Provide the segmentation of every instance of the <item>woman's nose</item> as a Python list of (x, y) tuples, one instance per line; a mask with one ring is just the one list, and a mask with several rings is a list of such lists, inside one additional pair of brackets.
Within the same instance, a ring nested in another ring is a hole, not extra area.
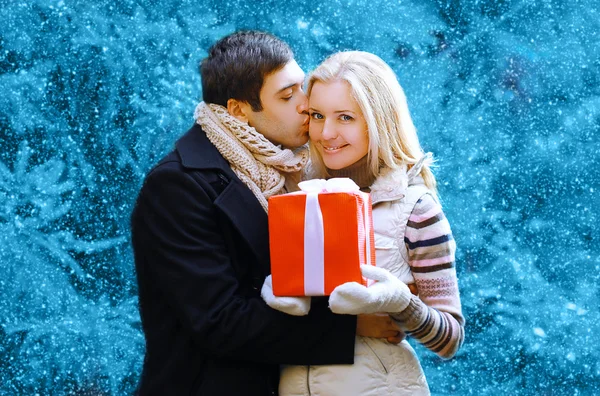
[(337, 133), (334, 126), (329, 123), (327, 119), (323, 124), (322, 135), (322, 139), (325, 140), (331, 140), (336, 138), (337, 137)]

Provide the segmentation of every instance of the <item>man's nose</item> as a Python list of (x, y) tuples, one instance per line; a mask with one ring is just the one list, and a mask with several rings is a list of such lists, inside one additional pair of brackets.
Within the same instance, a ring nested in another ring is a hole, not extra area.
[(299, 104), (297, 107), (297, 112), (300, 114), (308, 114), (308, 98), (304, 92), (300, 91), (301, 99)]

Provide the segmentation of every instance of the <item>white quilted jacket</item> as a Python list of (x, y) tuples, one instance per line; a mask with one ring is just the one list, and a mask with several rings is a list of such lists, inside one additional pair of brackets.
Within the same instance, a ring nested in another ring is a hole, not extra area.
[[(395, 346), (384, 340), (357, 336), (355, 344), (355, 365), (299, 366), (286, 366), (281, 369), (280, 396), (353, 396), (406, 395), (417, 396), (430, 394), (425, 377), (415, 352), (406, 340)], [(414, 282), (408, 263), (406, 248), (404, 242), (404, 232), (408, 219), (416, 201), (428, 191), (420, 177), (411, 177), (419, 171), (414, 167), (407, 173), (405, 169), (390, 170), (380, 175), (371, 188), (377, 266), (387, 269), (407, 284)]]

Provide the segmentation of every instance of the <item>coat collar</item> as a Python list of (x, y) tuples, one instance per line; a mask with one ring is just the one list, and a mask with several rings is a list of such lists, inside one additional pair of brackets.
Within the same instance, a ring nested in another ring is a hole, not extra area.
[(406, 195), (406, 191), (409, 185), (415, 185), (424, 184), (423, 178), (419, 175), (414, 175), (407, 171), (406, 165), (403, 165), (396, 169), (389, 168), (383, 169), (370, 189), (371, 199), (373, 205), (380, 202), (393, 201), (401, 199)]
[(229, 220), (242, 237), (247, 243), (249, 248), (254, 254), (259, 264), (260, 270), (265, 277), (270, 273), (269, 225), (267, 215), (257, 199), (247, 186), (237, 178), (231, 179), (230, 183), (214, 202), (217, 207)]
[(208, 138), (200, 125), (196, 124), (182, 137), (177, 141), (175, 147), (181, 159), (182, 167), (199, 170), (210, 169), (220, 172), (229, 180), (229, 184), (214, 201), (215, 206), (230, 220), (232, 224), (246, 242), (255, 255), (265, 276), (270, 273), (270, 260), (268, 226), (268, 219), (266, 214), (259, 202), (250, 190), (235, 174), (228, 163)]
[(427, 161), (432, 161), (432, 153), (425, 153), (408, 171), (405, 163), (397, 168), (388, 168), (382, 169), (378, 177), (371, 187), (371, 194), (372, 204), (376, 204), (377, 202), (392, 201), (400, 199), (406, 195), (406, 191), (409, 185), (425, 184), (423, 179), (420, 175), (422, 169)]
[(183, 166), (192, 169), (215, 169), (228, 170), (232, 172), (230, 166), (217, 149), (210, 141), (201, 127), (201, 126), (195, 123), (193, 127), (182, 137), (176, 142), (175, 147), (179, 154)]
[(380, 174), (370, 188), (370, 192), (373, 205), (380, 202), (391, 201), (398, 200), (405, 196), (406, 190), (408, 186), (408, 178), (405, 164), (400, 167), (395, 169), (387, 168), (382, 170)]

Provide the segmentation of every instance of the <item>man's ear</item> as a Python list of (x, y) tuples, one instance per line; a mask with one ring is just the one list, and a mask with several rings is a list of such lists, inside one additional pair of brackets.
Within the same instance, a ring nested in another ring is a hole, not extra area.
[(251, 106), (248, 103), (231, 98), (227, 102), (227, 109), (228, 113), (240, 121), (246, 123), (248, 123), (249, 118), (248, 117), (249, 111), (251, 110)]

